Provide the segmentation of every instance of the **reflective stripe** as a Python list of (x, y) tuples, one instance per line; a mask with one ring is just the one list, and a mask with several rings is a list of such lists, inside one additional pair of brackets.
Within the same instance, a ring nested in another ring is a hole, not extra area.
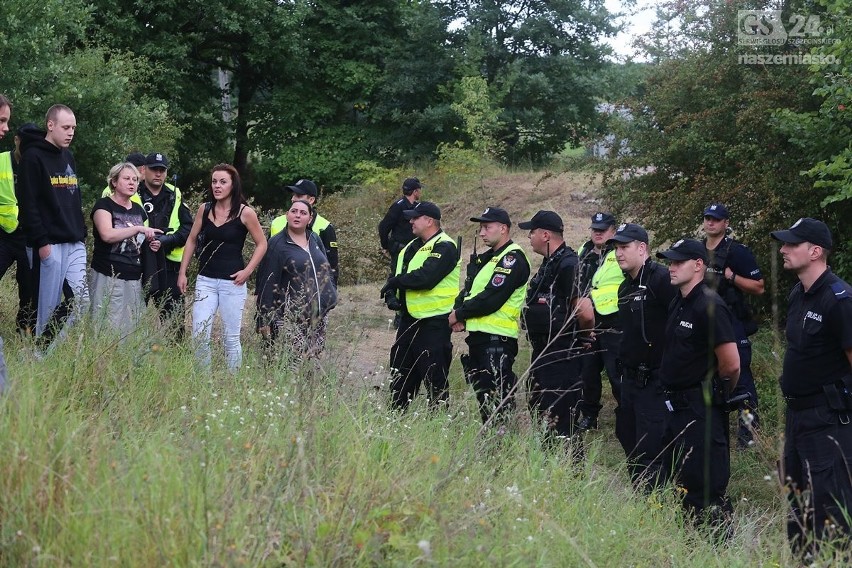
[(590, 296), (594, 304), (595, 310), (602, 315), (608, 315), (618, 311), (618, 290), (624, 278), (624, 274), (620, 268), (615, 257), (615, 250), (608, 253), (592, 278)]
[[(458, 290), (460, 274), (460, 258), (452, 271), (448, 274), (432, 289), (422, 290), (406, 290), (406, 306), (410, 314), (417, 319), (421, 319), (444, 314), (449, 314), (452, 310), (455, 298), (458, 294)], [(425, 262), (430, 256), (435, 245), (442, 242), (449, 242), (456, 246), (456, 242), (444, 233), (440, 232), (421, 247), (414, 255), (408, 265), (407, 270), (403, 273), (403, 261), (408, 248), (414, 241), (409, 242), (403, 249), (397, 259), (397, 264), (395, 275), (412, 272), (422, 267)]]
[[(496, 311), (487, 315), (468, 319), (465, 323), (466, 331), (477, 331), (507, 337), (517, 338), (519, 334), (518, 318), (524, 301), (525, 287), (520, 286), (512, 292), (508, 300)], [(513, 252), (527, 258), (519, 245), (513, 243), (499, 255), (493, 258), (477, 274), (472, 284), (471, 290), (464, 299), (472, 298), (483, 291), (494, 275), (495, 269), (506, 254)]]
[(19, 214), (19, 209), (16, 196), (14, 192), (14, 175), (12, 167), (12, 159), (11, 152), (5, 152), (0, 155), (0, 226), (5, 232), (10, 233), (14, 232), (17, 228), (19, 224), (18, 216)]
[[(165, 187), (175, 192), (175, 202), (171, 212), (168, 228), (166, 234), (171, 234), (177, 232), (180, 228), (179, 210), (182, 203), (182, 196), (180, 190), (176, 187), (166, 182)], [(174, 249), (166, 255), (166, 258), (171, 261), (180, 263), (182, 259), (184, 249), (183, 245)]]

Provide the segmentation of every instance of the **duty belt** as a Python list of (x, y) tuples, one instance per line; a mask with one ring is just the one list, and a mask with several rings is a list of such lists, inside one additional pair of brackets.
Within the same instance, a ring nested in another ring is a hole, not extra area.
[(788, 408), (792, 410), (802, 410), (825, 406), (828, 404), (828, 399), (824, 393), (818, 393), (810, 395), (795, 397), (784, 396)]

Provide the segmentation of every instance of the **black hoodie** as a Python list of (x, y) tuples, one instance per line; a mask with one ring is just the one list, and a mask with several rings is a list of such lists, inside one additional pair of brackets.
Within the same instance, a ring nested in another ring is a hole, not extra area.
[(87, 232), (82, 210), (82, 201), (73, 154), (67, 149), (58, 148), (45, 139), (46, 133), (41, 130), (28, 130), (21, 133), (21, 158), (18, 181), (21, 187), (20, 220), (26, 234), (28, 245), (36, 249), (49, 244), (80, 242), (85, 240)]

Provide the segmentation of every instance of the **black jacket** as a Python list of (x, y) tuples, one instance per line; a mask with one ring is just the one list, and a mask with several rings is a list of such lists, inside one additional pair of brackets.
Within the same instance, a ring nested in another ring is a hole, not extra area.
[(29, 130), (22, 133), (21, 147), (22, 157), (19, 169), (18, 181), (20, 185), (20, 220), (26, 234), (28, 245), (37, 248), (50, 244), (81, 242), (86, 240), (87, 231), (82, 210), (82, 201), (73, 154), (67, 149), (58, 148), (46, 140), (44, 131)]

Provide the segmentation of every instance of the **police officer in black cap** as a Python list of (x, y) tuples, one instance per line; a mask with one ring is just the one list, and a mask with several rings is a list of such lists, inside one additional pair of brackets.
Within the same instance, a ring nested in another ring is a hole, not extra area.
[(703, 242), (692, 239), (683, 239), (674, 243), (670, 249), (657, 253), (658, 257), (668, 259), (670, 280), (679, 290), (668, 317), (665, 330), (666, 343), (660, 364), (660, 379), (666, 392), (665, 404), (670, 413), (663, 442), (665, 449), (664, 472), (674, 474), (676, 483), (685, 489), (683, 500), (688, 512), (694, 515), (696, 522), (711, 521), (714, 525), (731, 520), (732, 506), (726, 495), (730, 472), (729, 428), (727, 402), (739, 377), (739, 359), (730, 311), (725, 302), (705, 282), (707, 252)]
[(786, 327), (787, 346), (780, 386), (787, 402), (784, 440), (783, 473), (793, 514), (788, 521), (788, 536), (794, 551), (801, 553), (815, 552), (820, 541), (839, 537), (847, 548), (850, 543), (848, 515), (852, 509), (852, 401), (852, 301), (852, 286), (835, 275), (827, 265), (827, 258), (833, 246), (831, 233), (824, 222), (810, 218), (801, 218), (788, 229), (772, 232), (771, 237), (783, 243), (780, 248), (784, 268), (795, 273), (799, 280), (790, 293)]
[(741, 372), (735, 395), (745, 395), (739, 404), (740, 416), (737, 433), (738, 447), (745, 448), (753, 444), (752, 432), (759, 424), (757, 411), (758, 397), (751, 369), (752, 347), (749, 337), (757, 331), (757, 326), (745, 295), (762, 295), (764, 291), (764, 280), (759, 267), (750, 249), (730, 236), (729, 211), (722, 203), (712, 203), (703, 212), (704, 243), (708, 250), (708, 261), (707, 274), (708, 282), (726, 302), (731, 310), (740, 359)]
[(570, 438), (574, 434), (575, 412), (582, 394), (582, 386), (577, 333), (579, 329), (587, 330), (593, 326), (592, 318), (579, 321), (577, 305), (579, 299), (578, 276), (578, 256), (563, 240), (563, 221), (555, 212), (542, 210), (535, 214), (530, 221), (518, 223), (519, 228), (528, 231), (531, 248), (545, 259), (529, 283), (521, 319), (531, 345), (531, 364), (529, 372), (529, 407), (534, 420), (542, 424), (547, 432)]
[(669, 416), (665, 405), (666, 395), (660, 379), (660, 367), (665, 339), (665, 329), (669, 306), (678, 294), (678, 290), (671, 282), (668, 269), (650, 258), (647, 231), (637, 224), (627, 223), (619, 226), (611, 241), (614, 245), (617, 262), (625, 274), (625, 279), (618, 291), (618, 306), (622, 340), (620, 348), (621, 370), (621, 400), (616, 416), (616, 434), (626, 454), (631, 475), (637, 485), (647, 482), (649, 488), (655, 487), (665, 476), (661, 474), (664, 446), (662, 442)]
[(519, 332), (518, 319), (524, 300), (524, 289), (530, 274), (530, 265), (523, 250), (509, 238), (511, 223), (508, 213), (502, 208), (488, 207), (480, 216), (469, 219), (480, 224), (478, 236), (489, 248), (484, 254), (474, 255), (468, 265), (464, 290), (457, 297), (454, 310), (449, 314), (449, 324), (454, 332), (468, 331), (469, 356), (461, 356), (466, 379), (472, 384), (479, 403), (481, 417), (484, 423), (488, 423), (492, 416), (501, 417), (514, 407), (513, 394), (517, 379), (512, 369), (518, 349), (517, 339)]
[(420, 199), (422, 186), (420, 180), (414, 177), (405, 179), (402, 185), (403, 196), (391, 205), (378, 227), (379, 236), (382, 250), (391, 261), (391, 274), (395, 268), (397, 255), (414, 237), (409, 220), (403, 215), (404, 211), (413, 209), (416, 202)]
[(618, 405), (620, 397), (620, 376), (617, 363), (621, 333), (618, 327), (618, 289), (624, 278), (623, 274), (616, 261), (614, 251), (609, 241), (614, 235), (616, 228), (615, 216), (605, 212), (598, 212), (591, 216), (591, 239), (579, 250), (580, 266), (580, 294), (585, 297), (579, 308), (594, 314), (595, 324), (589, 351), (582, 359), (583, 396), (580, 404), (581, 416), (578, 426), (582, 431), (597, 428), (597, 419), (601, 408), (602, 386), (602, 371), (606, 370), (613, 396)]
[(389, 293), (397, 300), (401, 320), (390, 355), (391, 383), (391, 405), (397, 409), (406, 409), (423, 382), (428, 390), (430, 407), (434, 408), (448, 398), (448, 375), (452, 357), (451, 331), (447, 321), (458, 293), (460, 273), (460, 258), (456, 243), (440, 228), (441, 211), (434, 203), (425, 201), (416, 203), (415, 208), (402, 212), (410, 223), (416, 238), (407, 244), (400, 253), (394, 275), (390, 277), (381, 292), (383, 298)]

